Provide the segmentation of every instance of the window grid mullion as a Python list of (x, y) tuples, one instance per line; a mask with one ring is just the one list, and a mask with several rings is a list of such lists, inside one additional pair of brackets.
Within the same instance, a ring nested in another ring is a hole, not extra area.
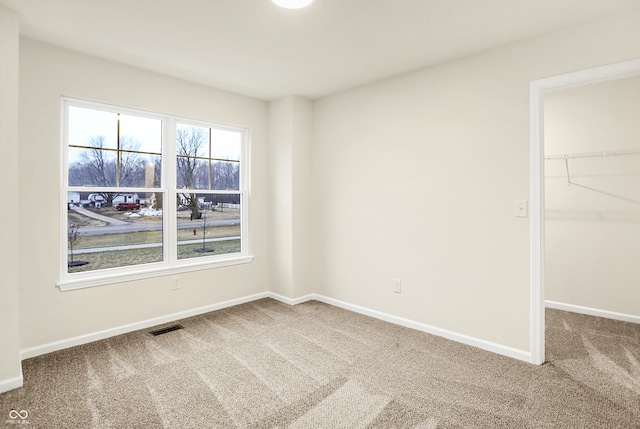
[(164, 188), (166, 191), (163, 206), (165, 217), (165, 260), (170, 264), (174, 264), (177, 260), (177, 208), (175, 202), (175, 191), (177, 183), (176, 152), (176, 122), (174, 118), (168, 118), (165, 129), (166, 135), (163, 141), (164, 156), (163, 157), (163, 180), (165, 184)]

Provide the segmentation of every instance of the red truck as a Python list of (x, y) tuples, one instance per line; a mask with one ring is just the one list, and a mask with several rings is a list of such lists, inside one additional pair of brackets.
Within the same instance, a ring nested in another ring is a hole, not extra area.
[(115, 207), (118, 211), (129, 210), (139, 210), (140, 208), (140, 204), (138, 203), (130, 202), (126, 202), (124, 203), (120, 203), (115, 206)]

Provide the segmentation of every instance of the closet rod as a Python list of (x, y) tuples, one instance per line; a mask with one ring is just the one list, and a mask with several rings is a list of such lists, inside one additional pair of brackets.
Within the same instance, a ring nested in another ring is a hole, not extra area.
[(599, 157), (616, 156), (629, 155), (640, 155), (640, 148), (635, 150), (623, 150), (613, 151), (595, 152), (581, 153), (565, 154), (553, 155), (545, 156), (545, 160), (558, 159), (567, 159), (580, 158)]

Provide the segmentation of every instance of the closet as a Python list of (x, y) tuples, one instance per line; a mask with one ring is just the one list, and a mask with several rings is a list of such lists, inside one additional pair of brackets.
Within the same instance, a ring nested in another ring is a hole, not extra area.
[(640, 76), (546, 92), (544, 105), (545, 191), (545, 294), (547, 306), (626, 320), (636, 318), (640, 323)]

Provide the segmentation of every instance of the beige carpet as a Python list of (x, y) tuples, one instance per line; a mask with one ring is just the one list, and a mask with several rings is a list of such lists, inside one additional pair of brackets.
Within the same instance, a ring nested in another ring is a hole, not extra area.
[[(640, 326), (558, 311), (547, 310), (547, 365), (535, 366), (312, 301), (294, 307), (267, 299), (179, 321), (186, 328), (156, 337), (140, 331), (30, 359), (23, 362), (25, 387), (0, 395), (0, 426), (39, 428), (324, 428), (410, 429), (449, 428), (640, 428)], [(28, 418), (23, 421), (17, 412), (28, 411)]]

